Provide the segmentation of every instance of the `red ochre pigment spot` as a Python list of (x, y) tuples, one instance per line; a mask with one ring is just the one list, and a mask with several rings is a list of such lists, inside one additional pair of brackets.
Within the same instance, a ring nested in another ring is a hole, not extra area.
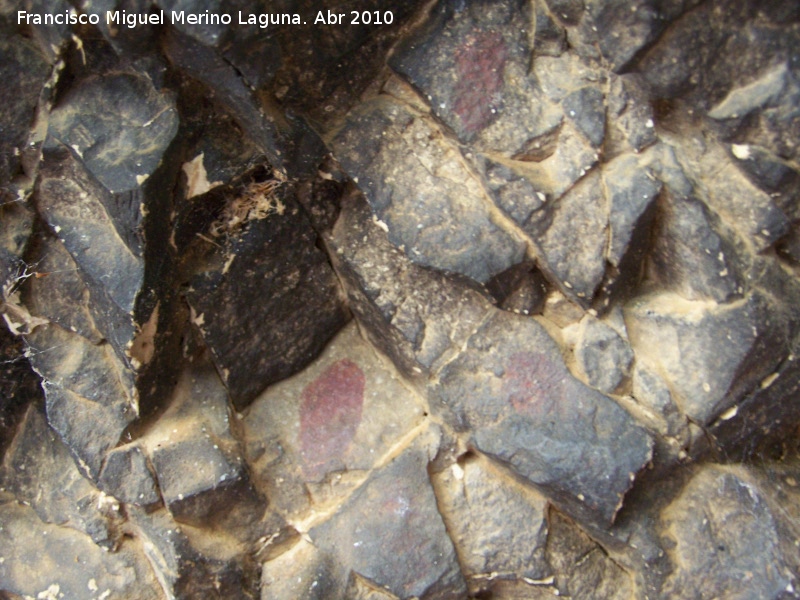
[(542, 353), (520, 352), (511, 356), (503, 377), (503, 392), (507, 397), (509, 402), (518, 413), (527, 414), (537, 417), (544, 417), (552, 412), (564, 397), (565, 371)]
[(336, 361), (303, 390), (300, 411), (300, 441), (306, 475), (317, 476), (324, 474), (329, 469), (341, 464), (341, 457), (352, 441), (361, 419), (365, 384), (365, 377), (358, 365), (347, 359)]
[(458, 78), (454, 94), (455, 99), (453, 109), (458, 116), (466, 133), (472, 134), (484, 128), (491, 122), (500, 103), (500, 93), (503, 87), (503, 73), (507, 52), (501, 36), (497, 32), (488, 34), (480, 34), (476, 37), (470, 37), (467, 42), (455, 55)]

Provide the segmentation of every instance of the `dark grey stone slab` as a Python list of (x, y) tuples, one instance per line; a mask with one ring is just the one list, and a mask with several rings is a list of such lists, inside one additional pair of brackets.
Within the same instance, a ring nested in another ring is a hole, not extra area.
[(172, 96), (156, 90), (149, 78), (139, 74), (122, 72), (84, 80), (61, 99), (51, 115), (49, 134), (54, 142), (68, 147), (79, 156), (93, 176), (111, 192), (117, 193), (135, 189), (155, 171), (178, 128), (178, 115)]
[(650, 461), (652, 442), (649, 435), (615, 402), (572, 377), (564, 364), (560, 351), (543, 327), (534, 320), (498, 311), (471, 338), (465, 351), (443, 369), (439, 383), (430, 385), (429, 393), (433, 409), (457, 429), (466, 432), (476, 448), (510, 466), (515, 472), (541, 489), (545, 494), (589, 523), (607, 526), (611, 523), (636, 475)]
[(363, 197), (357, 194), (343, 200), (341, 216), (327, 241), (335, 268), (346, 287), (351, 309), (376, 346), (390, 357), (401, 372), (412, 378), (438, 369), (444, 360), (456, 352), (487, 313), (490, 303), (484, 294), (453, 277), (416, 265), (390, 243), (384, 230), (375, 221)]
[(438, 511), (435, 497), (427, 476), (428, 450), (424, 445), (414, 444), (382, 469), (376, 470), (369, 479), (331, 519), (311, 530), (309, 535), (314, 544), (337, 559), (340, 564), (366, 577), (400, 597), (416, 597), (433, 600), (462, 598), (466, 591), (453, 546)]
[(653, 263), (657, 276), (663, 283), (689, 300), (714, 300), (718, 302), (728, 302), (742, 297), (744, 285), (733, 247), (713, 228), (708, 208), (696, 197), (686, 197), (670, 192), (664, 195), (658, 211), (658, 240), (654, 246)]
[(107, 452), (116, 446), (126, 428), (138, 415), (138, 394), (134, 389), (132, 375), (119, 360), (109, 344), (94, 345), (81, 336), (52, 324), (38, 327), (26, 338), (29, 345), (28, 353), (32, 366), (41, 378), (46, 400), (48, 422), (69, 448), (84, 474), (96, 481)]
[(728, 595), (741, 597), (784, 598), (792, 588), (793, 575), (783, 559), (776, 522), (764, 495), (741, 468), (727, 469), (712, 465), (696, 474), (680, 495), (662, 514), (665, 529), (675, 545), (669, 552), (676, 567), (674, 574), (667, 580), (662, 593), (669, 596)]
[[(193, 322), (200, 330), (236, 406), (242, 408), (251, 402), (265, 387), (298, 371), (316, 357), (330, 338), (346, 323), (348, 316), (343, 305), (338, 281), (324, 255), (316, 246), (317, 236), (301, 209), (290, 196), (270, 191), (254, 182), (237, 196), (228, 198), (228, 211), (219, 218), (224, 234), (216, 244), (208, 235), (196, 241), (205, 255), (195, 271), (187, 297), (193, 312)], [(235, 205), (244, 208), (241, 214), (235, 210)]]
[(660, 297), (646, 296), (628, 305), (624, 311), (629, 336), (637, 358), (655, 367), (663, 375), (674, 394), (674, 399), (685, 413), (695, 421), (707, 425), (735, 406), (745, 395), (775, 370), (788, 354), (785, 325), (779, 313), (763, 297), (754, 294), (731, 305), (718, 306), (705, 302), (689, 302), (677, 296), (664, 294)]
[(456, 145), (445, 136), (431, 117), (387, 96), (383, 96), (363, 104), (350, 115), (331, 142), (334, 154), (343, 167), (364, 192), (374, 213), (387, 227), (389, 240), (403, 251), (416, 263), (462, 274), (481, 282), (520, 261), (524, 253), (524, 244), (501, 228), (497, 217), (492, 213), (490, 201), (478, 178), (465, 165)]

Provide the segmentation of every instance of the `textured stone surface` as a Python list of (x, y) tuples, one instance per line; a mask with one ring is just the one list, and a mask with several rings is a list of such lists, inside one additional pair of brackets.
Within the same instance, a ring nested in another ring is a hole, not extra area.
[(296, 518), (307, 514), (309, 509), (329, 505), (346, 497), (409, 431), (423, 423), (423, 405), (386, 366), (359, 334), (355, 324), (351, 324), (334, 339), (320, 358), (301, 374), (271, 388), (254, 402), (243, 423), (248, 457), (257, 480), (268, 482), (267, 493), (276, 509)]
[(567, 518), (555, 511), (551, 511), (550, 519), (552, 533), (548, 540), (547, 551), (548, 559), (556, 575), (552, 584), (559, 595), (569, 595), (574, 597), (613, 598), (624, 598), (631, 597), (633, 590), (633, 583), (630, 576), (602, 550), (603, 549), (578, 528)]
[(6, 455), (2, 471), (2, 486), (14, 495), (18, 501), (32, 508), (43, 523), (66, 526), (88, 536), (93, 543), (106, 551), (114, 549), (120, 544), (122, 533), (119, 529), (123, 519), (118, 501), (102, 493), (80, 473), (66, 446), (48, 426), (40, 406), (32, 405), (20, 426), (20, 432)]
[(137, 187), (150, 176), (158, 165), (166, 148), (177, 131), (178, 119), (173, 99), (155, 89), (148, 78), (132, 73), (117, 73), (83, 82), (59, 102), (50, 118), (50, 145), (61, 145), (69, 148), (82, 159), (89, 172), (112, 193), (123, 192)]
[(372, 476), (329, 521), (316, 527), (309, 532), (310, 539), (324, 551), (336, 557), (341, 565), (346, 565), (399, 596), (437, 599), (464, 597), (465, 584), (459, 569), (455, 551), (437, 509), (436, 501), (427, 475), (426, 464), (430, 457), (428, 448), (437, 441), (435, 437), (424, 433), (422, 438), (383, 468), (375, 471)]
[(557, 125), (560, 119), (559, 110), (548, 102), (535, 82), (525, 76), (531, 52), (529, 36), (526, 26), (531, 20), (530, 7), (523, 1), (454, 5), (439, 3), (426, 25), (408, 39), (392, 58), (392, 66), (405, 76), (429, 101), (434, 114), (450, 127), (461, 141), (471, 143), (479, 150), (518, 154), (531, 141)]
[(101, 321), (104, 334), (114, 345), (123, 360), (129, 360), (125, 355), (126, 346), (135, 334), (131, 315), (144, 280), (143, 241), (137, 229), (141, 222), (139, 202), (119, 201), (91, 175), (81, 163), (66, 149), (61, 147), (46, 154), (38, 185), (38, 206), (47, 223), (59, 238), (81, 271), (85, 283), (94, 297), (95, 310), (102, 315)]
[[(385, 224), (391, 242), (402, 249), (416, 263), (462, 274), (482, 282), (519, 261), (524, 253), (523, 245), (499, 226), (498, 219), (491, 211), (488, 198), (478, 179), (464, 165), (457, 148), (437, 127), (431, 118), (387, 97), (381, 97), (365, 104), (350, 116), (331, 142), (336, 158), (364, 191), (374, 213)], [(460, 228), (452, 227), (455, 219), (460, 220)]]
[(490, 304), (483, 294), (470, 287), (457, 284), (455, 278), (419, 267), (391, 245), (384, 230), (373, 220), (363, 197), (356, 195), (343, 199), (342, 213), (329, 239), (332, 260), (345, 285), (352, 310), (367, 330), (377, 347), (389, 356), (406, 375), (411, 377), (436, 368), (462, 345), (486, 315)]
[(706, 299), (725, 302), (741, 297), (743, 285), (730, 248), (710, 224), (707, 209), (695, 198), (683, 198), (667, 195), (669, 201), (662, 204), (659, 219), (662, 228), (654, 253), (654, 262), (659, 278), (688, 300), (702, 300)]
[(149, 513), (134, 507), (130, 514), (131, 528), (144, 547), (143, 553), (153, 570), (160, 587), (159, 596), (187, 600), (195, 598), (257, 598), (253, 586), (254, 577), (245, 575), (244, 565), (237, 557), (229, 539), (217, 537), (215, 544), (203, 539), (203, 531), (192, 531), (188, 526), (177, 524), (165, 510)]
[(216, 365), (237, 407), (244, 407), (269, 384), (286, 377), (308, 364), (346, 321), (347, 315), (340, 298), (338, 283), (324, 256), (315, 245), (316, 236), (308, 221), (294, 202), (251, 183), (239, 196), (228, 199), (228, 208), (217, 221), (224, 235), (219, 239), (224, 245), (201, 238), (196, 242), (203, 253), (186, 297), (193, 311), (193, 320), (210, 348)]
[(0, 47), (0, 77), (4, 84), (0, 96), (0, 100), (5, 108), (0, 121), (0, 182), (3, 188), (0, 197), (4, 203), (12, 198), (8, 185), (21, 169), (23, 152), (27, 150), (26, 146), (36, 114), (36, 109), (50, 73), (50, 67), (45, 53), (32, 41), (20, 35), (6, 34)]
[[(798, 596), (800, 313), (800, 8), (786, 0), (362, 0), (358, 2), (288, 0), (14, 0), (0, 3), (0, 315), (0, 594), (4, 598), (348, 600), (606, 598), (792, 598)], [(99, 14), (99, 25), (21, 23), (26, 15)], [(159, 15), (168, 16), (162, 25), (105, 22), (105, 11)], [(169, 23), (172, 10), (200, 16), (200, 22)], [(269, 21), (240, 24), (239, 13)]]
[(114, 553), (104, 551), (87, 536), (70, 528), (43, 523), (30, 507), (7, 501), (0, 504), (0, 539), (3, 549), (0, 554), (0, 579), (3, 589), (18, 597), (49, 598), (69, 597), (98, 599), (102, 597), (109, 598), (156, 600), (163, 597), (149, 565), (135, 544), (127, 544)]
[(578, 334), (579, 338), (575, 350), (575, 355), (578, 366), (583, 378), (593, 387), (605, 393), (612, 393), (620, 384), (629, 371), (634, 356), (627, 341), (609, 325), (601, 321), (589, 317), (582, 319)]
[(607, 212), (601, 186), (601, 180), (598, 172), (594, 171), (563, 196), (553, 208), (552, 223), (540, 241), (548, 270), (566, 293), (585, 303), (592, 298), (603, 277), (605, 264), (604, 256), (607, 238), (604, 231)]
[[(764, 497), (746, 475), (737, 470), (727, 471), (721, 468), (711, 468), (698, 473), (689, 483), (679, 498), (662, 513), (667, 533), (676, 542), (671, 554), (673, 562), (681, 567), (667, 582), (664, 593), (671, 595), (709, 597), (728, 594), (745, 596), (753, 594), (767, 598), (778, 598), (791, 591), (793, 577), (782, 560), (779, 538), (775, 520)], [(739, 577), (731, 577), (732, 573), (740, 573)]]
[(533, 580), (544, 580), (552, 573), (545, 557), (548, 526), (546, 515), (546, 502), (543, 497), (527, 490), (501, 474), (484, 458), (470, 457), (431, 477), (439, 505), (472, 593), (483, 588), (484, 580), (495, 578), (527, 578)]
[(199, 525), (226, 520), (239, 504), (248, 505), (250, 513), (257, 519), (262, 502), (251, 484), (237, 439), (232, 434), (227, 395), (216, 373), (209, 364), (200, 361), (184, 371), (175, 388), (170, 407), (154, 426), (148, 430), (142, 441), (151, 459), (161, 497), (175, 520), (184, 523)]
[[(665, 295), (659, 297), (643, 298), (631, 305), (625, 319), (634, 349), (643, 361), (654, 366), (666, 377), (671, 389), (676, 393), (675, 400), (691, 418), (701, 423), (708, 424), (727, 410), (732, 410), (745, 393), (754, 388), (773, 371), (787, 350), (778, 317), (772, 315), (766, 300), (754, 295), (727, 307), (716, 308), (712, 303), (686, 301), (678, 297)], [(656, 338), (668, 340), (666, 344), (655, 343)]]
[(430, 389), (434, 409), (458, 430), (471, 432), (470, 437), (476, 448), (508, 464), (518, 473), (546, 491), (548, 495), (590, 521), (610, 524), (639, 470), (650, 460), (652, 441), (626, 412), (611, 400), (572, 377), (566, 369), (557, 346), (537, 322), (499, 311), (477, 331), (462, 354), (442, 370), (440, 384)]
[(42, 379), (42, 387), (45, 393), (48, 422), (59, 434), (75, 457), (84, 473), (96, 480), (107, 452), (119, 442), (125, 429), (138, 415), (138, 399), (130, 377), (108, 343), (96, 346), (80, 336), (62, 329), (56, 325), (39, 326), (29, 337), (31, 365)]

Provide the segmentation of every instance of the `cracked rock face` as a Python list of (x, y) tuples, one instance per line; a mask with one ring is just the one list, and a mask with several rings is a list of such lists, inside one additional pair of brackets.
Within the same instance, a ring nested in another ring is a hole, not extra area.
[[(800, 495), (800, 62), (800, 10), (789, 1), (375, 0), (356, 2), (181, 0), (104, 0), (102, 10), (168, 16), (162, 26), (19, 23), (18, 12), (93, 14), (101, 8), (86, 0), (0, 2), (0, 326), (0, 599), (187, 600), (201, 599), (440, 600), (471, 598), (798, 598)], [(297, 13), (300, 24), (243, 25), (236, 17)], [(202, 15), (232, 14), (231, 22), (168, 22), (173, 11)]]

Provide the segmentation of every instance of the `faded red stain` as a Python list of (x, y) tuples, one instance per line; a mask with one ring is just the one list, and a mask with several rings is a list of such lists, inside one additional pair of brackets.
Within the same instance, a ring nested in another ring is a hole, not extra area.
[(341, 465), (341, 457), (351, 443), (361, 420), (365, 383), (364, 374), (358, 365), (346, 358), (334, 363), (303, 390), (300, 411), (300, 442), (306, 475), (313, 477), (321, 476), (330, 469)]
[(542, 353), (526, 352), (519, 352), (511, 356), (503, 377), (503, 392), (514, 409), (519, 413), (541, 418), (551, 414), (558, 409), (565, 395), (565, 370)]
[(465, 132), (470, 135), (486, 127), (493, 119), (494, 113), (499, 107), (503, 85), (503, 73), (507, 55), (506, 47), (499, 33), (493, 32), (471, 36), (455, 55), (457, 79), (454, 95), (455, 99), (453, 109), (458, 117)]

